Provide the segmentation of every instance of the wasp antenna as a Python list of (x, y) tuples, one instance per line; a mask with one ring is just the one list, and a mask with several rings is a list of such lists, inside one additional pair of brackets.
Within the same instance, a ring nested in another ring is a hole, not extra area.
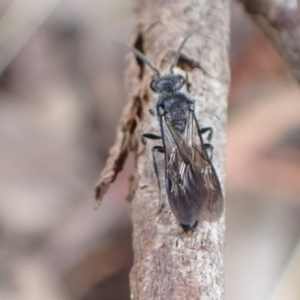
[(158, 77), (161, 75), (159, 69), (154, 66), (140, 51), (132, 47), (129, 47), (129, 46), (122, 43), (115, 42), (114, 44), (115, 44), (124, 48), (128, 51), (132, 51), (135, 55), (150, 67), (153, 71), (157, 73)]
[(175, 55), (174, 62), (172, 64), (170, 68), (170, 71), (173, 75), (173, 70), (176, 65), (177, 65), (179, 58), (179, 57), (184, 46), (187, 41), (193, 34), (197, 32), (200, 28), (197, 28), (197, 29), (188, 34), (183, 40), (180, 45)]
[(134, 52), (135, 55), (150, 67), (153, 71), (157, 73), (157, 75), (159, 78), (161, 74), (160, 73), (159, 69), (154, 66), (153, 65), (141, 52), (134, 48), (130, 48), (130, 50)]

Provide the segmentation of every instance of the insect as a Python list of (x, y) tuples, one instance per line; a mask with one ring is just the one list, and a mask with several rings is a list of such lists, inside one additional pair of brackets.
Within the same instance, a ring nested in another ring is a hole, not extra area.
[(195, 101), (182, 91), (186, 82), (182, 75), (174, 73), (174, 68), (177, 64), (183, 47), (188, 39), (193, 33), (184, 38), (175, 55), (174, 61), (170, 68), (169, 74), (162, 75), (159, 69), (153, 66), (151, 62), (141, 53), (135, 49), (133, 50), (137, 57), (149, 66), (158, 76), (150, 82), (150, 86), (153, 91), (158, 94), (158, 101), (156, 107), (156, 114), (159, 120), (161, 135), (146, 133), (142, 134), (142, 139), (162, 140), (162, 145), (157, 145), (152, 148), (152, 152), (154, 169), (158, 182), (158, 187), (161, 195), (161, 187), (159, 177), (159, 169), (157, 161), (157, 153), (163, 153), (165, 161), (165, 185), (170, 207), (186, 234), (191, 235), (195, 230), (199, 220), (212, 222), (218, 220), (221, 216), (223, 212), (224, 201), (220, 183), (212, 162), (213, 145), (204, 142), (204, 134), (208, 135), (206, 140), (210, 141), (214, 130), (210, 127), (205, 127), (201, 128), (196, 118), (194, 110), (195, 105)]

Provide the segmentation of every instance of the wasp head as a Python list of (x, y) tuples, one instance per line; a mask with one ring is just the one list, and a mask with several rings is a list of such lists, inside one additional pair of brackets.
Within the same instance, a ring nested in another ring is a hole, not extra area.
[(150, 85), (152, 90), (157, 93), (173, 93), (180, 90), (183, 86), (185, 82), (185, 80), (183, 76), (178, 74), (177, 75), (173, 74), (169, 74), (158, 78), (153, 80), (152, 81)]

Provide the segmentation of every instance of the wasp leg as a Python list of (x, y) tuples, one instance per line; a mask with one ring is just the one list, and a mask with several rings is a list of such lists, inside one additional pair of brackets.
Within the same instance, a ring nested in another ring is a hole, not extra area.
[(207, 140), (210, 141), (212, 137), (213, 133), (213, 128), (211, 127), (203, 127), (200, 131), (201, 135), (207, 133), (205, 132), (209, 132), (207, 136)]
[[(163, 207), (161, 192), (161, 186), (159, 178), (159, 172), (156, 155), (157, 152), (164, 153), (164, 149), (163, 146), (155, 146), (151, 149), (152, 153), (153, 163), (155, 175), (156, 175), (158, 184), (159, 192), (159, 206), (158, 213), (160, 213), (160, 212)], [(162, 139), (162, 137), (158, 135), (150, 133), (146, 133), (142, 134), (142, 142), (145, 146), (146, 142), (146, 138), (147, 139), (155, 140)]]
[(155, 174), (157, 178), (159, 193), (159, 206), (158, 213), (160, 213), (164, 205), (163, 205), (162, 201), (161, 190), (161, 186), (159, 176), (159, 172), (156, 155), (157, 152), (164, 153), (164, 149), (163, 146), (155, 146), (151, 149), (152, 153), (153, 163)]
[(200, 63), (200, 62), (197, 61), (191, 58), (185, 54), (184, 53), (180, 53), (179, 59), (178, 61), (178, 65), (186, 64), (192, 69), (196, 68), (201, 70), (204, 74), (209, 75), (204, 69)]
[(142, 141), (143, 145), (146, 145), (146, 139), (157, 140), (163, 138), (160, 136), (155, 134), (149, 133), (143, 133), (141, 136)]
[(205, 149), (207, 153), (210, 160), (212, 161), (213, 157), (213, 154), (214, 146), (208, 143), (206, 143), (204, 144), (205, 148)]
[(180, 53), (180, 54), (177, 65), (181, 66), (182, 69), (184, 69), (184, 65), (187, 65), (188, 69), (192, 69), (196, 68), (201, 70), (204, 74), (210, 77), (212, 77), (212, 75), (207, 72), (203, 67), (200, 62), (195, 60), (191, 58), (185, 54), (184, 53)]

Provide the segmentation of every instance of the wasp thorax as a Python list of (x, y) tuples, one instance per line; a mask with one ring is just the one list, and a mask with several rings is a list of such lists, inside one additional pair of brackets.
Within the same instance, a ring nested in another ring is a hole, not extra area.
[(150, 86), (153, 91), (157, 93), (170, 93), (178, 91), (182, 88), (185, 82), (185, 81), (182, 75), (178, 75), (170, 74), (171, 75), (166, 75), (159, 78), (155, 79), (151, 82)]

